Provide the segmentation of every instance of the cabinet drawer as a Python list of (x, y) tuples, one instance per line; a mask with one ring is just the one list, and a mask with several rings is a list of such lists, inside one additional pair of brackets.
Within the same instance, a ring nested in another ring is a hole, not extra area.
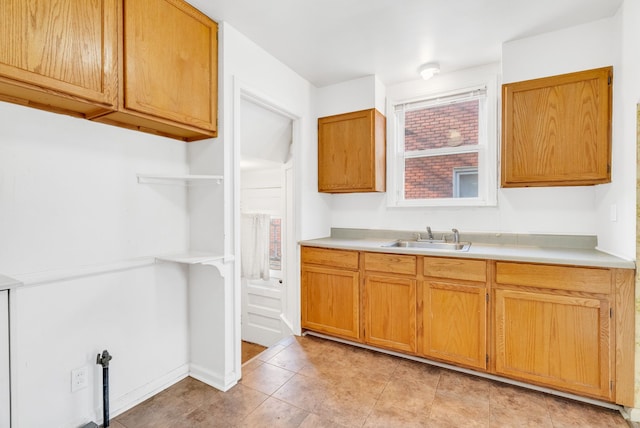
[(496, 266), (496, 283), (544, 288), (607, 294), (611, 292), (611, 274), (609, 270), (596, 268), (543, 265), (518, 263), (498, 262)]
[(417, 271), (417, 261), (416, 256), (376, 253), (364, 253), (364, 264), (365, 270), (370, 271), (415, 275)]
[(305, 263), (353, 269), (359, 269), (359, 254), (357, 251), (339, 250), (309, 247), (302, 247), (301, 252), (301, 257), (302, 263)]
[(452, 258), (430, 257), (423, 257), (423, 274), (426, 276), (453, 279), (486, 282), (487, 272), (486, 261), (482, 260), (472, 260)]

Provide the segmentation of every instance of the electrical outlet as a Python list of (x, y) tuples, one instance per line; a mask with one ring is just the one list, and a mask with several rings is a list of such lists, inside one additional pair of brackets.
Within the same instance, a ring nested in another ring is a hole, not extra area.
[(85, 366), (71, 371), (71, 392), (75, 392), (82, 389), (86, 388), (88, 385), (88, 381), (89, 371), (87, 366)]

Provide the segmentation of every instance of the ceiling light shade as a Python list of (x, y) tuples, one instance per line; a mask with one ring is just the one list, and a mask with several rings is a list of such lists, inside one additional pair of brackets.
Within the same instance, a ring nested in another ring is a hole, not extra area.
[(440, 67), (438, 63), (427, 63), (420, 66), (419, 70), (418, 70), (421, 76), (424, 80), (428, 80), (429, 79), (440, 72)]

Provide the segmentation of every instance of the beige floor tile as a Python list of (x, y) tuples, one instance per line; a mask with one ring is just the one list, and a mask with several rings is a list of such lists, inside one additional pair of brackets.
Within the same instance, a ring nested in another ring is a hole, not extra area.
[(628, 424), (622, 417), (618, 411), (616, 411), (558, 397), (550, 396), (545, 397), (548, 406), (549, 412), (554, 428), (580, 427), (581, 428), (598, 428), (602, 427), (613, 428), (627, 428)]
[(195, 428), (214, 426), (233, 426), (238, 424), (268, 398), (268, 395), (251, 388), (238, 384), (226, 392), (221, 394), (217, 399), (203, 405), (188, 415), (188, 422)]
[(269, 395), (273, 394), (278, 389), (288, 381), (295, 373), (267, 363), (265, 363), (244, 375), (241, 382), (244, 385)]
[(378, 405), (388, 407), (403, 409), (410, 412), (429, 415), (430, 410), (436, 393), (436, 387), (430, 384), (416, 380), (395, 379), (388, 382), (385, 388), (379, 398)]
[(400, 358), (393, 374), (393, 379), (405, 379), (418, 381), (429, 385), (436, 389), (439, 382), (441, 374), (446, 370), (441, 368), (420, 362)]
[(431, 409), (429, 420), (429, 424), (438, 427), (489, 427), (489, 402), (482, 403), (474, 399), (469, 399), (463, 394), (456, 398), (451, 395), (442, 395), (436, 394)]
[(310, 412), (315, 412), (320, 406), (323, 403), (331, 397), (333, 393), (333, 384), (320, 379), (311, 379), (299, 374), (295, 374), (292, 378), (273, 394), (274, 397), (301, 408)]
[(246, 363), (242, 364), (242, 375), (243, 377), (250, 372), (254, 370), (264, 364), (264, 363), (265, 362), (260, 360), (256, 358)]
[(440, 377), (437, 389), (437, 395), (445, 397), (450, 397), (456, 399), (463, 397), (467, 400), (473, 400), (488, 407), (489, 403), (491, 381), (483, 378), (449, 370), (443, 370)]
[(271, 428), (275, 427), (288, 428), (296, 428), (303, 422), (309, 413), (306, 411), (277, 399), (271, 397), (266, 400), (255, 410), (249, 414), (246, 418), (241, 421), (240, 425), (255, 428)]
[(298, 428), (339, 428), (344, 426), (323, 418), (311, 412), (304, 420)]
[(547, 403), (543, 393), (506, 384), (496, 383), (492, 383), (490, 387), (490, 427), (509, 427), (514, 426), (532, 428), (551, 428), (553, 425), (547, 407)]
[(429, 421), (428, 414), (420, 413), (415, 413), (401, 408), (390, 406), (385, 406), (383, 407), (376, 405), (365, 421), (364, 427), (397, 428), (429, 427)]
[(426, 427), (559, 428), (570, 427), (627, 428), (627, 424), (618, 412), (481, 378), (314, 337), (309, 336), (285, 339), (243, 367), (243, 380), (225, 394), (195, 379), (187, 378), (112, 420), (113, 428), (148, 428), (282, 427), (323, 428), (375, 426), (384, 427)]

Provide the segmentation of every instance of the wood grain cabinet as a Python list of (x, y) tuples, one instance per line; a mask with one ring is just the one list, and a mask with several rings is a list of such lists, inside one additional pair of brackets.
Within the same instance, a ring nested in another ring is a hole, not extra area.
[(217, 24), (206, 16), (182, 0), (123, 0), (121, 14), (121, 30), (123, 35), (120, 41), (121, 65), (119, 72), (119, 101), (117, 111), (98, 116), (96, 121), (190, 141), (217, 136)]
[(416, 353), (416, 283), (417, 263), (416, 256), (373, 253), (364, 253), (364, 278), (363, 305), (364, 327), (364, 341), (369, 344), (403, 352)]
[(634, 288), (635, 273), (633, 269), (602, 268), (385, 253), (302, 247), (302, 324), (303, 328), (402, 353), (418, 356), (583, 396), (630, 406), (634, 405), (634, 327), (635, 323)]
[(8, 0), (3, 3), (0, 21), (0, 99), (7, 101), (173, 138), (190, 141), (217, 136), (217, 24), (182, 0), (100, 0), (92, 1), (70, 0)]
[(495, 310), (495, 370), (496, 374), (558, 389), (610, 401), (615, 398), (621, 402), (626, 401), (630, 371), (627, 375), (624, 361), (630, 357), (620, 352), (616, 361), (616, 347), (623, 346), (624, 337), (629, 334), (624, 324), (618, 321), (621, 314), (614, 314), (616, 295), (615, 288), (630, 279), (618, 283), (609, 269), (497, 262), (496, 269)]
[(329, 193), (384, 192), (386, 184), (386, 126), (385, 117), (375, 109), (361, 111), (325, 117), (318, 119), (318, 191)]
[(418, 305), (421, 309), (419, 318), (420, 326), (420, 353), (424, 356), (483, 370), (487, 369), (487, 262), (483, 260), (473, 260), (433, 257), (423, 257), (423, 264), (424, 279), (419, 286)]
[(503, 187), (590, 185), (611, 182), (611, 172), (612, 66), (597, 69), (503, 85), (503, 120), (501, 179)]
[(301, 254), (302, 263), (301, 268), (301, 312), (302, 316), (301, 325), (305, 328), (361, 342), (360, 315), (360, 288), (359, 253), (355, 251), (336, 250), (307, 247), (302, 247)]
[(88, 117), (106, 109), (114, 109), (117, 103), (117, 68), (118, 0), (81, 1), (77, 0), (4, 0), (0, 17), (0, 100), (6, 101), (80, 117)]

